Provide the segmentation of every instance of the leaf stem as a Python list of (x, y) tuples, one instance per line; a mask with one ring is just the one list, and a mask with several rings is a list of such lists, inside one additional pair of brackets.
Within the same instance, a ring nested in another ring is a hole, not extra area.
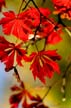
[(43, 97), (42, 100), (43, 101), (50, 91), (52, 87), (50, 85), (47, 91)]
[(67, 32), (70, 37), (71, 37), (71, 33), (69, 29), (65, 27), (65, 31)]
[(18, 82), (21, 82), (21, 80), (17, 69), (14, 65), (14, 73), (16, 74), (14, 74)]
[(43, 95), (42, 102), (44, 100), (51, 90), (57, 83), (59, 83), (60, 80), (56, 81), (51, 85), (49, 86), (45, 86), (49, 88), (48, 89), (44, 96)]
[(18, 14), (20, 13), (22, 6), (24, 2), (24, 0), (22, 0), (22, 2), (19, 9)]

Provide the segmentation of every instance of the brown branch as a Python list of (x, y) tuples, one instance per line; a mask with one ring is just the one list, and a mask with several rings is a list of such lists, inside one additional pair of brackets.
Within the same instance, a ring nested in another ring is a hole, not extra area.
[[(61, 77), (63, 81), (63, 84), (62, 85), (64, 90), (63, 93), (63, 98), (65, 101), (65, 95), (66, 83), (66, 77), (68, 70), (71, 66), (71, 62), (70, 62), (67, 67), (64, 73)], [(59, 80), (55, 82), (53, 82), (55, 83), (50, 86), (45, 86), (49, 88), (48, 89), (43, 98), (42, 97), (42, 102), (44, 100), (49, 93), (52, 88), (58, 83), (61, 81)]]
[(27, 7), (27, 5), (30, 9), (29, 3), (32, 1), (30, 0), (27, 2), (25, 0), (26, 5), (25, 6), (22, 10), (25, 10)]
[(22, 0), (22, 2), (19, 9), (18, 14), (19, 14), (23, 5), (24, 1), (25, 0)]

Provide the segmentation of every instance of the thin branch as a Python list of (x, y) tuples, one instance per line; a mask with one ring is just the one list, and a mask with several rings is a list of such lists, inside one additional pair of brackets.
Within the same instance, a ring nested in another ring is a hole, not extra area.
[(36, 8), (40, 14), (42, 16), (54, 25), (55, 25), (54, 22), (50, 21), (52, 20), (46, 17), (46, 16), (42, 14), (40, 10), (34, 1), (35, 0), (30, 0)]
[(62, 79), (64, 76), (65, 78), (68, 71), (71, 66), (71, 61), (67, 66), (65, 71), (62, 76)]
[(52, 87), (53, 86), (49, 86), (48, 90), (47, 91), (43, 97), (42, 100), (43, 101), (46, 97), (50, 91)]
[(21, 82), (21, 80), (17, 69), (14, 65), (14, 73), (16, 74), (14, 74), (18, 82)]
[(20, 76), (17, 69), (18, 64), (14, 66), (13, 65), (14, 73), (15, 74), (13, 74), (17, 80), (18, 83), (20, 83), (20, 85), (23, 89), (24, 88), (24, 84), (20, 77)]
[(23, 5), (24, 1), (25, 0), (22, 0), (22, 2), (19, 9), (18, 14), (19, 14)]
[[(44, 100), (49, 93), (52, 88), (61, 81), (60, 80), (56, 81), (50, 86), (45, 86), (49, 88), (48, 89), (44, 96), (43, 95), (42, 102)], [(70, 69), (71, 63), (69, 63), (63, 75), (61, 76), (62, 80), (63, 80), (63, 85), (62, 85), (64, 88), (65, 90), (66, 86), (65, 88), (66, 84), (66, 80), (65, 82), (66, 79), (62, 79), (64, 78), (66, 77), (66, 72), (67, 74), (69, 67)], [(65, 94), (64, 94), (63, 98), (65, 98)], [(65, 93), (65, 91), (63, 92)]]
[(28, 5), (30, 8), (29, 3), (32, 1), (30, 0), (27, 2), (25, 0), (26, 5), (25, 6), (22, 10), (26, 9)]

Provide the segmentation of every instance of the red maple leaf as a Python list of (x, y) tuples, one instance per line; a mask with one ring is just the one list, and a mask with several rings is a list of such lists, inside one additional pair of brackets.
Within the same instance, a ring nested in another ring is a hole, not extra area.
[(32, 96), (31, 95), (30, 101), (31, 99), (31, 103), (30, 104), (28, 103), (26, 97), (25, 99), (22, 106), (24, 107), (22, 108), (48, 108), (48, 106), (45, 106), (43, 102), (41, 97), (37, 95), (36, 97)]
[[(29, 39), (35, 38), (34, 37), (35, 34), (37, 35), (35, 37), (38, 38), (43, 39), (41, 38), (46, 38), (47, 39), (47, 43), (51, 44), (55, 44), (61, 41), (63, 39), (60, 37), (61, 31), (61, 27), (57, 27), (60, 29), (55, 30), (56, 26), (56, 23), (49, 18), (48, 18), (50, 14), (50, 10), (49, 12), (48, 8), (39, 8), (39, 12), (37, 9), (33, 8), (32, 7), (28, 12), (30, 13), (27, 13), (26, 17), (31, 18), (34, 20), (35, 19), (35, 21), (33, 21), (32, 25), (32, 29), (34, 29), (33, 32), (34, 30), (33, 34), (29, 34)], [(32, 14), (31, 14), (31, 9), (32, 9), (33, 16)], [(35, 32), (37, 28), (37, 30), (36, 34)], [(25, 22), (27, 22), (30, 20), (28, 19), (29, 20)], [(41, 13), (41, 18), (40, 16)]]
[[(35, 30), (37, 28), (40, 22), (40, 14), (36, 8), (32, 8), (28, 9), (26, 11), (22, 12), (21, 13), (16, 15), (13, 11), (5, 12), (2, 14), (5, 16), (1, 19), (0, 24), (2, 24), (3, 30), (4, 33), (8, 35), (12, 34), (25, 41), (26, 41), (30, 38), (28, 38), (30, 33), (31, 34), (34, 34), (33, 30), (34, 32), (34, 28)], [(50, 11), (46, 8), (39, 8), (40, 12), (45, 16), (48, 17), (50, 13)]]
[[(39, 12), (36, 8), (29, 8), (31, 9), (27, 9), (26, 11), (19, 13), (21, 14), (16, 15), (13, 11), (7, 12), (5, 12), (3, 13), (5, 17), (1, 19), (0, 24), (2, 24), (3, 30), (4, 33), (8, 35), (11, 34), (15, 35), (16, 36), (24, 41), (28, 41), (30, 38), (29, 39), (30, 34), (34, 34), (33, 35), (35, 34), (35, 30), (37, 29), (37, 31), (36, 35), (39, 35), (39, 38), (43, 38), (46, 37), (48, 39), (47, 42), (48, 43), (54, 44), (60, 42), (61, 40), (61, 38), (59, 34), (58, 34), (59, 32), (54, 30), (55, 25), (52, 24), (51, 21), (50, 21), (47, 19), (50, 14), (50, 12), (48, 8), (39, 8)], [(40, 13), (41, 15), (41, 19), (40, 18)], [(41, 21), (40, 23), (40, 19)]]
[(61, 32), (61, 28), (60, 28), (57, 30), (55, 30), (55, 25), (57, 24), (54, 24), (48, 20), (47, 19), (43, 19), (45, 20), (42, 20), (41, 27), (39, 29), (37, 34), (39, 35), (39, 38), (44, 38), (45, 37), (47, 41), (47, 43), (51, 44), (55, 44), (61, 41), (62, 39), (60, 36)]
[(1, 62), (4, 62), (6, 66), (6, 71), (8, 71), (12, 68), (14, 64), (14, 58), (16, 53), (16, 60), (18, 64), (18, 65), (22, 65), (21, 61), (24, 56), (25, 56), (26, 52), (25, 50), (21, 48), (21, 44), (16, 45), (13, 43), (8, 42), (3, 36), (0, 36), (0, 58)]
[(60, 55), (57, 54), (56, 50), (50, 50), (46, 51), (42, 51), (35, 53), (37, 52), (33, 52), (28, 59), (25, 60), (28, 61), (32, 61), (31, 64), (30, 69), (32, 72), (35, 80), (37, 76), (43, 83), (45, 83), (45, 78), (47, 77), (51, 78), (52, 77), (54, 72), (57, 71), (55, 72), (60, 73), (60, 70), (58, 65), (56, 61), (56, 60), (60, 60), (61, 59)]
[(5, 17), (1, 19), (1, 23), (3, 27), (3, 32), (8, 35), (12, 34), (21, 39), (25, 41), (29, 40), (28, 39), (28, 33), (32, 33), (32, 31), (29, 27), (29, 25), (25, 24), (24, 13), (24, 12), (21, 13), (17, 15), (12, 11), (8, 11), (10, 12), (4, 12), (3, 14)]
[(2, 10), (2, 6), (5, 6), (5, 0), (0, 0), (0, 12)]
[[(38, 12), (38, 10), (35, 8), (32, 7), (26, 11), (25, 12), (25, 22), (28, 26), (30, 23), (30, 26), (32, 29), (37, 28), (40, 22), (40, 14), (41, 13), (41, 14), (47, 18), (50, 14), (50, 10), (47, 8), (41, 8), (40, 7)], [(41, 12), (39, 13), (39, 10)]]
[[(14, 92), (16, 92), (10, 97), (9, 101), (11, 106), (11, 108), (18, 108), (20, 103), (21, 103), (22, 107), (23, 108), (34, 108), (32, 107), (37, 108), (49, 108), (44, 105), (41, 97), (37, 95), (38, 96), (32, 96), (31, 93), (26, 90), (24, 86), (19, 86), (16, 85), (14, 86), (10, 89)], [(28, 100), (30, 100), (30, 103), (28, 103)], [(21, 84), (23, 85), (23, 83)]]
[(25, 91), (23, 87), (19, 87), (15, 85), (16, 86), (11, 87), (11, 90), (19, 93), (14, 94), (10, 97), (9, 101), (11, 105), (11, 108), (18, 108), (20, 102), (23, 96), (24, 94), (25, 96)]
[(55, 7), (55, 14), (59, 14), (63, 17), (61, 18), (66, 18), (71, 20), (71, 0), (52, 0), (53, 3)]

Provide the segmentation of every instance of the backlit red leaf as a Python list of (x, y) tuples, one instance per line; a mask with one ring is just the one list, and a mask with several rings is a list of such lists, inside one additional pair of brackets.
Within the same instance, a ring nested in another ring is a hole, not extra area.
[(1, 62), (4, 62), (6, 66), (5, 70), (8, 71), (12, 69), (14, 64), (14, 58), (16, 53), (16, 62), (19, 63), (17, 64), (21, 66), (22, 65), (21, 60), (22, 60), (24, 56), (27, 57), (25, 55), (26, 53), (26, 52), (22, 47), (21, 49), (21, 44), (16, 45), (13, 43), (8, 42), (4, 37), (0, 36), (0, 46), (2, 46), (2, 48), (0, 50), (0, 58)]
[(31, 58), (33, 59), (29, 59), (32, 61), (30, 68), (30, 69), (32, 72), (35, 80), (37, 76), (44, 84), (45, 82), (45, 78), (47, 77), (51, 78), (52, 77), (54, 72), (57, 71), (55, 72), (60, 73), (60, 70), (58, 64), (55, 60), (60, 60), (61, 59), (60, 55), (57, 54), (56, 50), (50, 50), (46, 51), (41, 51), (37, 53), (32, 53), (29, 58), (33, 57)]

